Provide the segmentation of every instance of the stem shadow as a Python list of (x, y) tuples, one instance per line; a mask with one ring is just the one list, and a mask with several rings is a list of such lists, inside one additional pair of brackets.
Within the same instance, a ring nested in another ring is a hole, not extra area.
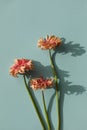
[[(80, 85), (72, 85), (72, 82), (70, 82), (67, 80), (65, 80), (65, 78), (70, 76), (68, 71), (66, 71), (59, 69), (56, 63), (56, 54), (59, 53), (63, 54), (64, 55), (70, 53), (71, 53), (71, 56), (75, 57), (80, 56), (86, 52), (86, 50), (84, 49), (85, 48), (79, 45), (81, 44), (77, 43), (73, 44), (73, 41), (71, 41), (67, 43), (66, 44), (66, 40), (65, 38), (61, 38), (62, 42), (61, 46), (60, 47), (56, 47), (54, 50), (53, 55), (52, 53), (52, 57), (54, 64), (55, 67), (57, 72), (57, 76), (59, 81), (59, 91), (60, 93), (59, 102), (60, 118), (61, 121), (60, 126), (60, 130), (63, 130), (63, 110), (64, 100), (65, 94), (72, 95), (70, 94), (74, 94), (78, 95), (81, 94), (86, 91), (85, 87)], [(51, 101), (50, 102), (51, 104)]]
[(54, 126), (52, 122), (51, 114), (53, 102), (55, 97), (55, 91), (54, 93), (51, 97), (50, 101), (49, 102), (48, 109), (48, 113), (51, 124), (51, 126), (52, 130), (55, 130)]

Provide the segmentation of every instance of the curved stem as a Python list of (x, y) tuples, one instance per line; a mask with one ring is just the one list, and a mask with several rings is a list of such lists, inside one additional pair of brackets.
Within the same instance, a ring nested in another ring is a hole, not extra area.
[(38, 106), (37, 106), (32, 94), (32, 91), (31, 93), (30, 89), (27, 84), (26, 79), (24, 74), (23, 78), (24, 76), (24, 80), (25, 86), (27, 90), (31, 100), (36, 111), (39, 119), (42, 126), (43, 130), (45, 130), (45, 125), (41, 115), (39, 111)]
[(58, 101), (59, 103), (58, 90), (58, 82), (56, 70), (53, 62), (51, 54), (51, 50), (49, 50), (49, 54), (50, 58), (51, 66), (53, 72), (54, 78), (56, 89), (56, 104), (58, 117), (58, 130), (60, 130), (60, 117), (59, 109), (59, 105)]
[(44, 108), (45, 115), (47, 123), (48, 129), (49, 130), (51, 130), (51, 127), (48, 115), (46, 108), (45, 98), (44, 95), (44, 91), (42, 89), (42, 97)]

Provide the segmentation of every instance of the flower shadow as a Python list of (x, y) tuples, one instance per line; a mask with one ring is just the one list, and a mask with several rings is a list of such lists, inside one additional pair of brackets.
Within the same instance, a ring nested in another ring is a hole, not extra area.
[(42, 76), (45, 78), (49, 77), (49, 78), (53, 76), (52, 73), (51, 66), (45, 66), (43, 65), (38, 61), (33, 60), (34, 68), (32, 71), (31, 73), (30, 71), (30, 76), (31, 74), (33, 78), (43, 77)]
[(54, 54), (57, 53), (61, 53), (63, 55), (69, 53), (71, 53), (71, 56), (76, 57), (76, 56), (80, 56), (86, 52), (86, 51), (82, 45), (81, 47), (79, 43), (75, 43), (72, 41), (66, 42), (66, 39), (65, 38), (61, 38), (62, 43), (61, 46), (55, 48), (54, 51), (55, 51)]

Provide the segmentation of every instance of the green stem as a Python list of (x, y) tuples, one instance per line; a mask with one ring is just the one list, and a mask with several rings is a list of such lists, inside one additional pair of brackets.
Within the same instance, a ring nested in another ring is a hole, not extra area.
[(32, 94), (32, 91), (31, 93), (30, 89), (27, 84), (26, 79), (24, 74), (23, 78), (24, 76), (24, 80), (25, 86), (27, 90), (31, 100), (36, 111), (39, 119), (42, 126), (43, 130), (47, 130), (45, 128), (45, 125), (41, 115), (39, 111), (38, 106), (37, 106)]
[(58, 82), (56, 70), (53, 62), (51, 54), (51, 50), (49, 50), (49, 54), (50, 58), (51, 66), (53, 72), (55, 84), (56, 86), (56, 104), (58, 117), (58, 130), (60, 130), (60, 118), (59, 107), (59, 103), (58, 90)]
[(47, 123), (48, 129), (49, 130), (51, 130), (51, 127), (48, 115), (46, 108), (45, 98), (44, 95), (44, 91), (42, 89), (42, 97), (44, 108), (45, 115)]

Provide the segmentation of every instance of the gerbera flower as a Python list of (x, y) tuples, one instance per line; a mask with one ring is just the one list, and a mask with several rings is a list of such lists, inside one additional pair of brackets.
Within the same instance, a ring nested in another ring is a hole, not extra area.
[(23, 59), (16, 59), (14, 60), (14, 64), (10, 67), (10, 71), (9, 71), (12, 76), (17, 77), (18, 74), (24, 74), (26, 70), (27, 71), (34, 69), (33, 68), (32, 60), (25, 59), (21, 58)]
[(60, 45), (61, 43), (61, 42), (60, 38), (57, 37), (53, 35), (49, 36), (47, 34), (47, 37), (43, 39), (44, 38), (40, 38), (38, 41), (38, 47), (40, 47), (40, 48), (45, 50), (50, 49), (54, 49), (55, 47)]
[(52, 87), (53, 83), (53, 79), (45, 79), (42, 77), (38, 78), (31, 79), (30, 84), (31, 88), (35, 90), (39, 89), (43, 89), (47, 88)]

